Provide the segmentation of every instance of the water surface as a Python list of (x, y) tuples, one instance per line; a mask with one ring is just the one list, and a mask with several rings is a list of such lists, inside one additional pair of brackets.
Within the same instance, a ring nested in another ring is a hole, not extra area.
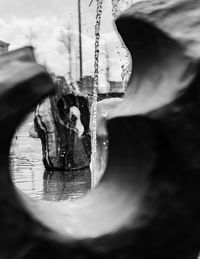
[(35, 199), (39, 199), (55, 201), (63, 200), (68, 199), (73, 199), (81, 197), (88, 192), (91, 187), (91, 175), (89, 169), (79, 171), (69, 172), (46, 172), (43, 165), (42, 158), (42, 150), (41, 143), (39, 138), (34, 138), (29, 136), (29, 132), (33, 119), (33, 115), (30, 115), (23, 124), (17, 131), (13, 141), (10, 154), (11, 168), (13, 180), (17, 187), (26, 194), (31, 197)]

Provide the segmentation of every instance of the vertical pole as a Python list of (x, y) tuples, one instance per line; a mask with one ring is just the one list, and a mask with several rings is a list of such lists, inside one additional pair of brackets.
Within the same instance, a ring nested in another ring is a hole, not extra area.
[(82, 83), (82, 74), (83, 76), (82, 67), (82, 33), (81, 18), (81, 0), (78, 0), (78, 17), (79, 33), (79, 57), (80, 73), (80, 87)]
[(68, 52), (69, 56), (69, 79), (71, 84), (72, 82), (72, 35), (71, 28), (69, 28), (68, 31), (69, 35), (68, 40), (68, 48), (69, 54)]

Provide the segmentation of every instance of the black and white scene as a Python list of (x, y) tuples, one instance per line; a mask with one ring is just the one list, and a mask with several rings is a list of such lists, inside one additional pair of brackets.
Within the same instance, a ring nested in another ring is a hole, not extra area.
[(200, 259), (200, 89), (200, 17), (200, 0), (34, 0), (0, 1), (0, 190), (0, 259), (92, 259), (96, 258), (115, 259)]

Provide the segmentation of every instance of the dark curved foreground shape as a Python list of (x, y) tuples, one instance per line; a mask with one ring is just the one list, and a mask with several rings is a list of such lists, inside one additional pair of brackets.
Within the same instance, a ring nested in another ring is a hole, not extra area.
[[(103, 178), (97, 187), (81, 199), (56, 203), (32, 200), (16, 190), (11, 180), (9, 169), (9, 153), (10, 143), (14, 132), (19, 123), (34, 105), (52, 91), (53, 86), (49, 76), (42, 67), (36, 64), (29, 48), (9, 53), (0, 57), (0, 154), (0, 258), (12, 259), (53, 258), (134, 258), (138, 259), (149, 258), (159, 259), (164, 258), (189, 259), (197, 257), (200, 246), (200, 108), (199, 79), (200, 81), (198, 42), (198, 17), (200, 1), (172, 1), (153, 1), (135, 5), (117, 19), (117, 27), (133, 57), (133, 70), (126, 96), (110, 115), (107, 125), (109, 140), (109, 154), (107, 167)], [(192, 24), (188, 21), (190, 17)]]

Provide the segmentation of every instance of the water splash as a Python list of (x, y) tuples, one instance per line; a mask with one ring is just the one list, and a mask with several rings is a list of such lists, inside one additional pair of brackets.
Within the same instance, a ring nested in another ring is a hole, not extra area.
[(99, 53), (100, 35), (100, 31), (102, 12), (103, 4), (103, 0), (96, 0), (97, 6), (96, 22), (95, 27), (95, 53), (94, 72), (94, 77), (93, 96), (93, 103), (92, 107), (93, 111), (92, 132), (92, 157), (91, 161), (92, 181), (92, 187), (93, 187), (97, 184), (97, 180), (98, 176), (95, 174), (98, 174), (95, 164), (96, 164), (97, 148), (97, 133), (96, 135), (97, 127), (97, 107), (98, 89), (99, 69)]
[(111, 0), (112, 2), (112, 13), (114, 18), (115, 18), (122, 12), (126, 9), (130, 7), (132, 4), (143, 0)]
[[(122, 75), (121, 73), (123, 87), (126, 91), (128, 84), (132, 71), (132, 63), (129, 52), (128, 51), (127, 49), (127, 59), (130, 59), (123, 65), (122, 66)], [(124, 48), (126, 48), (125, 46)]]
[(92, 3), (93, 5), (94, 0), (91, 0), (89, 4), (89, 7), (91, 7)]
[(111, 0), (112, 4), (112, 14), (115, 19), (118, 15), (119, 13), (119, 4), (120, 0)]
[[(94, 81), (92, 107), (93, 118), (92, 123), (92, 157), (91, 161), (92, 181), (92, 187), (94, 187), (97, 183), (97, 179), (99, 179), (98, 174), (99, 173), (96, 165), (97, 149), (97, 133), (96, 135), (97, 127), (97, 107), (98, 89), (99, 67), (99, 52), (100, 34), (100, 30), (101, 20), (102, 14), (103, 0), (96, 0), (97, 6), (96, 24), (95, 27), (95, 53), (94, 74)], [(129, 6), (132, 4), (133, 0), (111, 0), (112, 2), (112, 14), (115, 19), (117, 18), (117, 17), (121, 12), (124, 6)], [(127, 85), (129, 77), (131, 73), (131, 67), (130, 61), (122, 66), (122, 82), (125, 90)], [(129, 55), (129, 53), (124, 44), (122, 44), (122, 48), (125, 48), (127, 52), (127, 58)], [(94, 0), (91, 0), (90, 5), (93, 4)]]
[[(123, 88), (126, 89), (129, 81), (130, 76), (132, 72), (132, 64), (130, 56), (130, 54), (124, 43), (123, 42), (121, 47), (125, 50), (126, 53), (125, 58), (126, 56), (126, 61), (122, 66), (122, 71), (121, 75)], [(122, 12), (129, 7), (135, 2), (137, 1), (133, 0), (111, 0), (112, 4), (112, 14), (115, 20), (118, 16), (119, 16), (121, 12)]]

